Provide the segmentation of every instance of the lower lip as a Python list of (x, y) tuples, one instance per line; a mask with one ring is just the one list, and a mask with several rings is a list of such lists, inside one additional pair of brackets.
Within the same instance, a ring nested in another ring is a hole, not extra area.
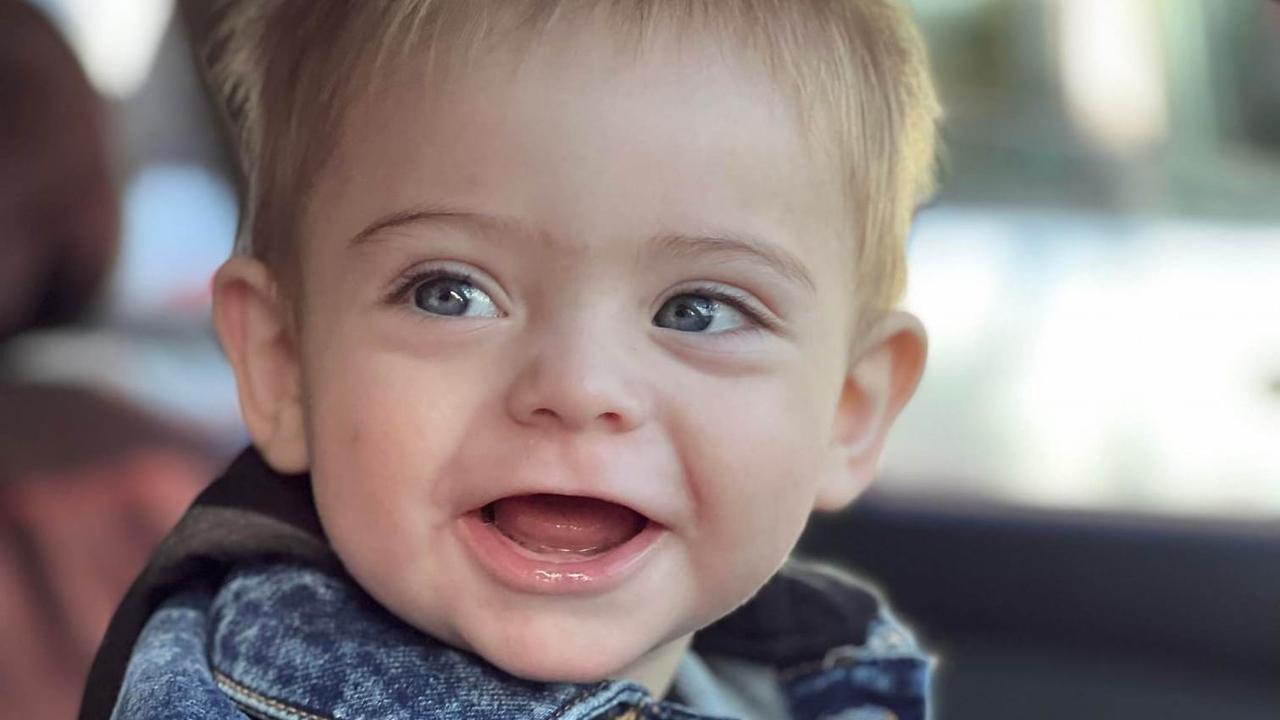
[(618, 546), (588, 558), (575, 557), (557, 558), (553, 555), (533, 552), (519, 545), (482, 519), (478, 512), (472, 512), (460, 518), (461, 532), (465, 542), (479, 561), (498, 581), (514, 590), (531, 593), (561, 595), (602, 593), (614, 589), (634, 573), (655, 548), (665, 531), (662, 526), (651, 521), (635, 536)]

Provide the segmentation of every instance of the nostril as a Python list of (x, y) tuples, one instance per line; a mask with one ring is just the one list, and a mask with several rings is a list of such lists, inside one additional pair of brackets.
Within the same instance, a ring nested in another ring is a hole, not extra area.
[(534, 407), (525, 417), (525, 421), (546, 426), (555, 425), (583, 429), (593, 425), (611, 431), (617, 431), (625, 428), (628, 423), (628, 414), (618, 411), (608, 411), (596, 413), (567, 413), (563, 414), (550, 407)]

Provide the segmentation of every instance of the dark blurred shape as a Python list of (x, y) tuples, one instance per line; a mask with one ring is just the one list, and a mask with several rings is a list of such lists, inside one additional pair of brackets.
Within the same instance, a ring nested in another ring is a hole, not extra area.
[(849, 566), (885, 587), (892, 604), (939, 657), (934, 689), (938, 720), (1059, 720), (1080, 718), (1186, 720), (1215, 717), (1247, 720), (1276, 718), (1280, 703), (1280, 578), (1272, 570), (1280, 565), (1280, 539), (1275, 522), (1181, 521), (1137, 516), (1074, 514), (975, 504), (924, 507), (873, 493), (848, 512), (815, 518), (800, 545), (805, 554)]
[(0, 4), (0, 105), (0, 208), (0, 254), (0, 340), (27, 329), (75, 319), (92, 304), (117, 249), (119, 216), (117, 191), (113, 182), (104, 134), (102, 106), (72, 52), (46, 18), (20, 0), (2, 0)]
[(74, 716), (87, 666), (117, 603), (151, 552), (209, 476), (210, 454), (201, 438), (175, 428), (117, 397), (87, 388), (30, 382), (3, 363), (11, 342), (22, 332), (77, 320), (91, 313), (118, 246), (119, 209), (104, 132), (102, 104), (63, 38), (41, 14), (19, 0), (0, 0), (0, 243), (0, 506), (0, 717), (56, 720)]

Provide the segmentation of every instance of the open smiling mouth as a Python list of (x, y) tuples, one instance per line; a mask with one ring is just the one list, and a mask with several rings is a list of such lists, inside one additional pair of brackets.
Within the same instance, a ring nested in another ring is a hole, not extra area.
[(481, 521), (523, 549), (553, 561), (584, 560), (604, 554), (627, 543), (641, 533), (651, 523), (647, 517), (623, 505), (593, 498), (550, 494), (534, 494), (503, 498), (487, 504), (479, 510)]
[(596, 498), (550, 494), (529, 494), (504, 497), (464, 514), (457, 527), (471, 557), (495, 580), (515, 591), (543, 594), (587, 594), (607, 592), (620, 586), (650, 564), (670, 534), (666, 526), (624, 505)]

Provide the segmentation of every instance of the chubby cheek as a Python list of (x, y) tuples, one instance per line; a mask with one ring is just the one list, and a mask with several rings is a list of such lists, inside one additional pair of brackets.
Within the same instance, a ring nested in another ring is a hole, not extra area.
[(434, 533), (442, 532), (449, 520), (440, 485), (433, 482), (467, 433), (466, 408), (474, 404), (475, 387), (452, 376), (447, 367), (424, 370), (420, 361), (405, 355), (372, 349), (329, 354), (309, 367), (308, 436), (312, 454), (312, 479), (321, 520), (330, 539), (349, 570), (375, 594), (406, 592), (433, 571), (422, 566)]
[(691, 543), (693, 580), (701, 587), (701, 596), (720, 607), (706, 608), (723, 614), (755, 592), (779, 567), (793, 547), (813, 507), (822, 460), (823, 442), (830, 423), (805, 387), (780, 383), (763, 383), (752, 392), (737, 392), (710, 411), (711, 399), (699, 407), (704, 410), (688, 422), (693, 426), (684, 436), (698, 441), (686, 443), (682, 449), (698, 503), (698, 527)]

